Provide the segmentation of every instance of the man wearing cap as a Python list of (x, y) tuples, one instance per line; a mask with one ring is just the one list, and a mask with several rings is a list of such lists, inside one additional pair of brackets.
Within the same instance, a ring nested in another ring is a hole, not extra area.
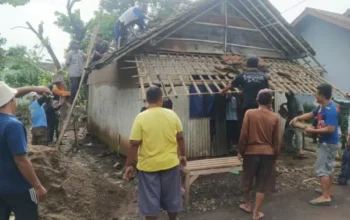
[(38, 202), (44, 198), (47, 192), (38, 179), (31, 163), (27, 156), (27, 136), (25, 128), (21, 122), (14, 116), (16, 113), (16, 97), (20, 97), (31, 91), (42, 93), (43, 92), (50, 92), (47, 88), (41, 87), (28, 87), (20, 88), (18, 91), (7, 86), (4, 82), (0, 81), (0, 219), (9, 219), (11, 212), (14, 212), (16, 220), (38, 220)]
[(31, 133), (32, 131), (32, 145), (47, 145), (47, 125), (46, 114), (43, 105), (48, 101), (48, 97), (45, 95), (39, 98), (38, 94), (34, 92), (28, 95), (28, 97), (32, 100), (29, 106), (29, 109), (31, 114), (32, 128)]
[(258, 108), (258, 104), (256, 100), (257, 95), (260, 90), (264, 89), (269, 87), (268, 82), (268, 77), (262, 72), (258, 70), (259, 62), (259, 58), (255, 56), (247, 58), (247, 71), (238, 75), (239, 76), (235, 77), (231, 84), (225, 88), (220, 92), (223, 94), (233, 88), (241, 88), (243, 91), (243, 104), (242, 108), (243, 108), (241, 119), (243, 118), (246, 111), (250, 109), (254, 109)]
[(71, 50), (68, 53), (66, 57), (66, 61), (64, 66), (63, 69), (67, 68), (68, 70), (68, 74), (70, 78), (71, 88), (71, 96), (70, 98), (72, 103), (77, 93), (81, 79), (82, 76), (84, 71), (84, 64), (87, 58), (83, 51), (80, 50), (80, 46), (79, 42), (75, 41), (71, 41), (70, 46)]
[[(247, 111), (245, 115), (238, 147), (240, 156), (243, 157), (243, 179), (242, 184), (244, 191), (245, 203), (239, 206), (243, 211), (253, 214), (253, 220), (257, 220), (262, 218), (265, 216), (260, 211), (266, 192), (272, 192), (275, 188), (275, 172), (274, 174), (275, 165), (280, 149), (280, 120), (277, 114), (271, 111), (273, 98), (272, 91), (268, 89), (264, 89), (259, 92), (257, 96), (258, 109), (252, 109)], [(253, 188), (254, 179), (256, 183), (256, 199), (254, 211), (251, 206), (251, 192)]]

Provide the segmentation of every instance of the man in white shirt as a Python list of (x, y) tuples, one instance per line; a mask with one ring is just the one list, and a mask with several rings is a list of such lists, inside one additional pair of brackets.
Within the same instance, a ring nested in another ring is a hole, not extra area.
[(145, 14), (147, 13), (147, 8), (148, 8), (147, 4), (140, 4), (140, 6), (135, 6), (130, 8), (123, 13), (119, 18), (116, 24), (114, 32), (116, 41), (117, 41), (119, 47), (124, 45), (128, 34), (128, 27), (133, 26), (136, 24), (140, 29), (142, 31), (146, 30), (148, 27), (145, 21), (147, 18)]

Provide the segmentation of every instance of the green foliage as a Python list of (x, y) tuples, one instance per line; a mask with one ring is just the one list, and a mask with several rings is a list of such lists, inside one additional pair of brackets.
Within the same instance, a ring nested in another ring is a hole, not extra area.
[(88, 22), (87, 27), (88, 38), (90, 39), (90, 37), (93, 32), (95, 26), (99, 24), (100, 28), (99, 29), (99, 33), (101, 33), (106, 41), (110, 42), (115, 39), (114, 38), (114, 27), (116, 23), (116, 19), (118, 18), (118, 13), (114, 12), (108, 13), (109, 12), (104, 12), (100, 13), (96, 11), (95, 10), (95, 14), (93, 18)]
[(5, 57), (6, 63), (6, 67), (2, 73), (2, 77), (4, 81), (8, 84), (13, 87), (19, 87), (31, 85), (47, 85), (47, 83), (51, 81), (52, 76), (48, 73), (47, 73), (39, 67), (39, 61), (41, 58), (35, 50), (29, 50), (24, 46), (17, 46), (8, 48), (6, 59)]
[(81, 20), (80, 11), (78, 9), (73, 12), (72, 13), (72, 17), (74, 20), (75, 24), (79, 27), (79, 31), (75, 31), (77, 30), (72, 27), (74, 27), (69, 16), (64, 13), (59, 12), (55, 11), (55, 17), (56, 15), (57, 19), (54, 23), (55, 24), (63, 31), (69, 34), (70, 34), (72, 40), (82, 41), (85, 37), (86, 31), (86, 24)]
[(30, 101), (26, 99), (17, 99), (16, 111), (16, 115), (23, 124), (24, 122), (24, 125), (30, 125), (31, 123), (31, 117), (30, 113), (29, 108)]
[(21, 6), (26, 4), (30, 2), (30, 0), (0, 0), (0, 4), (8, 4), (14, 6)]

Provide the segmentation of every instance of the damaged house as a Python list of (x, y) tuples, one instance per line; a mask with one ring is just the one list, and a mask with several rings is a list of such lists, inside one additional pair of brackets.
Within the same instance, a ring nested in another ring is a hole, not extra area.
[[(270, 76), (270, 87), (275, 93), (275, 106), (279, 106), (284, 100), (284, 93), (290, 91), (296, 93), (313, 95), (317, 85), (325, 81), (308, 66), (305, 58), (313, 59), (315, 63), (319, 62), (314, 58), (315, 52), (306, 41), (292, 32), (290, 26), (268, 0), (200, 0), (195, 2), (184, 11), (152, 27), (146, 32), (128, 41), (126, 45), (107, 55), (89, 67), (90, 71), (88, 82), (89, 88), (89, 102), (88, 115), (89, 129), (113, 149), (124, 154), (129, 146), (129, 136), (134, 118), (145, 104), (145, 92), (149, 86), (156, 85), (161, 87), (165, 96), (172, 100), (175, 112), (179, 115), (183, 123), (187, 154), (189, 158), (209, 157), (220, 156), (227, 153), (228, 143), (226, 139), (225, 103), (218, 91), (223, 88), (238, 74), (244, 71), (246, 56), (255, 55), (261, 57), (260, 69)], [(233, 92), (239, 101), (238, 87)], [(334, 93), (342, 94), (339, 90), (335, 88)], [(285, 127), (282, 121), (281, 128)]]

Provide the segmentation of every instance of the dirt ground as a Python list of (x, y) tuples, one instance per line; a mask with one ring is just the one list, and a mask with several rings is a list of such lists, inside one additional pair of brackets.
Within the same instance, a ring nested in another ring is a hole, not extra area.
[[(84, 134), (79, 135), (81, 139), (79, 148), (73, 151), (71, 150), (72, 134), (69, 133), (62, 148), (62, 153), (58, 153), (53, 147), (30, 147), (30, 157), (41, 181), (48, 190), (48, 197), (40, 206), (40, 215), (42, 220), (97, 220), (101, 219), (108, 220), (137, 220), (142, 219), (137, 213), (136, 181), (126, 182), (122, 180), (122, 168), (126, 159), (114, 153), (109, 152), (107, 147), (92, 137), (84, 138)], [(181, 215), (179, 219), (203, 219), (214, 219), (210, 213), (218, 213), (218, 219), (233, 219), (219, 216), (221, 212), (223, 216), (229, 215), (242, 200), (242, 193), (240, 185), (240, 176), (228, 173), (200, 177), (191, 185), (191, 203)], [(299, 192), (309, 192), (318, 187), (318, 183), (314, 177), (313, 165), (316, 157), (315, 146), (307, 141), (308, 149), (313, 151), (307, 151), (307, 159), (299, 160), (287, 155), (282, 155), (278, 161), (277, 174), (277, 190), (271, 197), (286, 198)], [(160, 219), (166, 219), (163, 212)]]

